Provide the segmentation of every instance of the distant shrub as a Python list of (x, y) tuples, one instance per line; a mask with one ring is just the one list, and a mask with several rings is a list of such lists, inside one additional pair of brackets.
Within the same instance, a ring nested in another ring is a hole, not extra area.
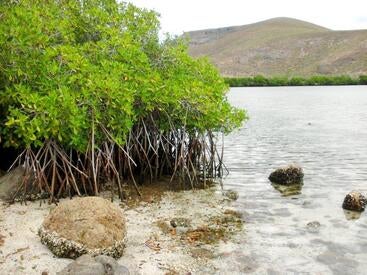
[(358, 78), (353, 78), (347, 75), (335, 76), (323, 76), (319, 75), (310, 77), (308, 78), (295, 76), (290, 78), (286, 77), (270, 77), (268, 78), (260, 75), (253, 77), (231, 78), (226, 78), (225, 81), (232, 87), (240, 87), (273, 86), (318, 86), (341, 85), (367, 85), (367, 76), (363, 75)]
[(359, 84), (363, 85), (367, 85), (367, 75), (361, 75), (359, 78)]

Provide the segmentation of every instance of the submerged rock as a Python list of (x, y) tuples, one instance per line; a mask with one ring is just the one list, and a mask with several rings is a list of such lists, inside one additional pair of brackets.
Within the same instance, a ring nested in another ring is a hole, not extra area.
[(303, 179), (304, 175), (303, 170), (301, 167), (294, 165), (288, 165), (288, 166), (277, 169), (273, 172), (270, 174), (269, 179), (272, 183), (280, 184), (281, 185), (285, 185), (302, 184)]
[(307, 223), (307, 230), (312, 233), (316, 233), (319, 232), (321, 224), (319, 223), (321, 222), (315, 221)]
[(77, 198), (60, 203), (45, 219), (39, 231), (39, 235), (42, 243), (46, 245), (57, 257), (76, 258), (84, 254), (97, 255), (105, 255), (117, 258), (122, 256), (125, 245), (126, 230), (124, 217), (121, 209), (107, 200), (97, 197), (85, 197), (83, 198)]
[(342, 205), (343, 209), (360, 212), (363, 212), (367, 203), (367, 198), (360, 193), (355, 191), (353, 191), (346, 195), (346, 196)]
[(125, 267), (118, 264), (115, 259), (107, 256), (102, 255), (102, 256), (93, 257), (89, 255), (83, 255), (75, 260), (75, 261), (71, 263), (61, 271), (56, 274), (59, 275), (130, 275), (129, 270)]
[(226, 197), (231, 200), (233, 200), (233, 201), (238, 199), (239, 197), (239, 193), (237, 191), (229, 190), (225, 192), (224, 195)]

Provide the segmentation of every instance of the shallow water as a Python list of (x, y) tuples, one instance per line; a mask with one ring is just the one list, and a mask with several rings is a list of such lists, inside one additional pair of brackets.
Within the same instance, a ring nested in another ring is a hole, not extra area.
[[(231, 89), (228, 98), (235, 106), (247, 109), (251, 119), (242, 128), (226, 138), (225, 162), (231, 172), (224, 180), (225, 187), (239, 191), (240, 195), (237, 205), (244, 213), (246, 222), (246, 236), (239, 252), (238, 263), (248, 267), (244, 272), (264, 274), (367, 274), (367, 213), (362, 213), (360, 217), (344, 211), (341, 207), (345, 195), (352, 190), (358, 190), (367, 195), (367, 86), (345, 86), (341, 87), (311, 87), (237, 88)], [(271, 171), (278, 167), (290, 163), (298, 163), (303, 167), (305, 175), (303, 188), (287, 197), (271, 185), (267, 178)]]

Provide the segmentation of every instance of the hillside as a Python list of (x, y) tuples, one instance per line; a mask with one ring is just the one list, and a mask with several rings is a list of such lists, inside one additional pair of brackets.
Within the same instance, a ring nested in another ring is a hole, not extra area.
[(188, 32), (183, 35), (190, 37), (190, 53), (194, 56), (207, 56), (217, 65), (224, 76), (251, 76), (259, 74), (267, 76), (307, 76), (319, 74), (328, 75), (336, 75), (347, 74), (356, 76), (362, 74), (367, 74), (367, 30), (339, 31), (332, 30), (306, 22), (289, 18), (276, 18), (248, 25)]

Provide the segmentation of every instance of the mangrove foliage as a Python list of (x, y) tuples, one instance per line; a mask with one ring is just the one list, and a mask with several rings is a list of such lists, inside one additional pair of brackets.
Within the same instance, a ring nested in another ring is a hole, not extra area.
[(180, 182), (194, 187), (210, 178), (221, 176), (223, 172), (222, 149), (216, 147), (218, 138), (240, 126), (247, 114), (230, 106), (226, 98), (228, 86), (219, 74), (216, 68), (205, 59), (194, 59), (189, 56), (185, 43), (175, 38), (168, 37), (162, 42), (159, 38), (159, 21), (157, 13), (115, 0), (3, 0), (0, 4), (0, 146), (16, 149), (19, 154), (13, 166), (23, 165), (26, 174), (16, 196), (24, 196), (31, 193), (45, 194), (52, 199), (67, 195), (97, 194), (111, 184), (121, 197), (124, 183), (134, 186), (139, 193), (139, 182), (155, 180), (164, 175), (170, 175), (172, 182)]

